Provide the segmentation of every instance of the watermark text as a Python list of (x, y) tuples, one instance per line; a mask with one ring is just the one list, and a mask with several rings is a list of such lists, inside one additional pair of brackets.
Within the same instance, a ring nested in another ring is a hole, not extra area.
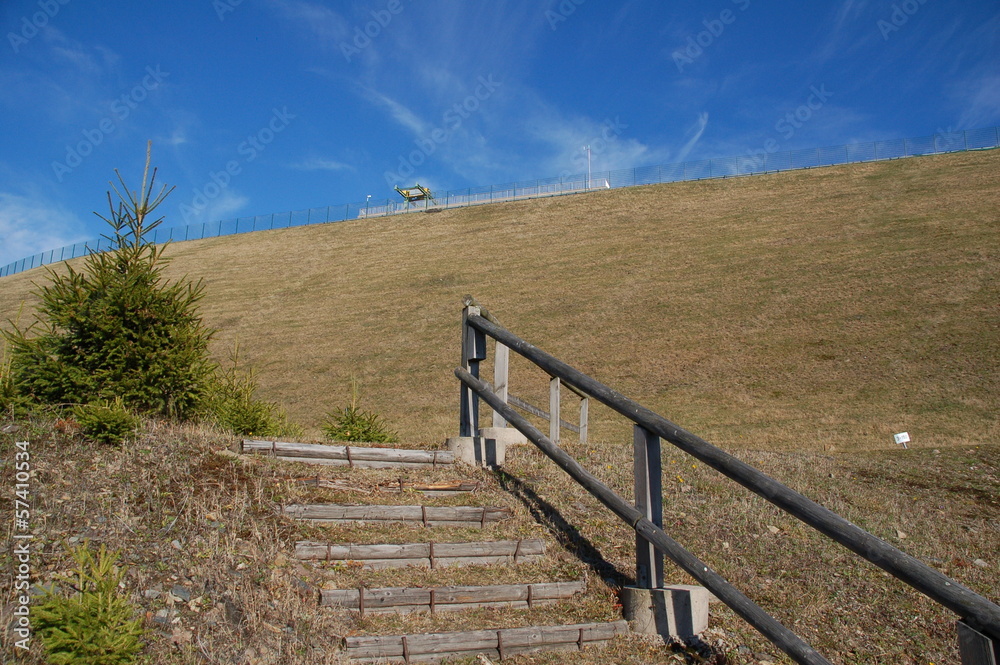
[[(686, 46), (674, 50), (672, 57), (679, 72), (683, 73), (685, 67), (692, 64), (722, 36), (728, 26), (736, 22), (738, 14), (731, 9), (727, 8), (721, 11), (717, 18), (703, 20), (704, 30), (688, 37)], [(751, 6), (751, 0), (731, 0), (733, 4), (737, 5), (740, 12), (746, 11)]]
[(169, 76), (169, 72), (163, 72), (158, 64), (155, 69), (151, 66), (146, 67), (147, 74), (127, 92), (122, 94), (111, 103), (109, 113), (98, 122), (96, 127), (82, 130), (83, 139), (74, 144), (65, 146), (66, 153), (63, 161), (53, 161), (51, 165), (58, 182), (62, 183), (65, 177), (82, 164), (85, 158), (94, 152), (95, 148), (103, 143), (105, 137), (115, 131), (143, 101), (147, 99), (150, 93), (161, 85), (164, 79)]
[(30, 593), (32, 570), (30, 541), (33, 537), (30, 530), (31, 506), (30, 502), (31, 488), (31, 458), (28, 441), (15, 443), (14, 527), (12, 541), (12, 557), (14, 564), (14, 602), (12, 631), (17, 638), (14, 643), (16, 648), (25, 650), (29, 648), (31, 636), (30, 605)]
[(491, 75), (479, 76), (474, 92), (461, 101), (456, 103), (442, 114), (442, 123), (414, 141), (416, 148), (408, 153), (400, 154), (397, 170), (387, 171), (383, 174), (387, 183), (391, 188), (403, 183), (415, 173), (416, 168), (424, 164), (430, 156), (451, 139), (465, 121), (481, 108), (482, 103), (488, 100), (502, 84)]
[(9, 32), (7, 37), (13, 51), (16, 55), (23, 46), (40, 33), (43, 28), (58, 14), (62, 6), (68, 4), (71, 0), (40, 0), (37, 4), (41, 11), (36, 12), (29, 16), (22, 16), (19, 33)]
[(247, 136), (237, 147), (236, 152), (243, 159), (230, 159), (219, 171), (210, 171), (206, 183), (195, 190), (190, 204), (180, 204), (180, 211), (186, 224), (190, 224), (201, 213), (208, 207), (209, 202), (219, 197), (228, 187), (233, 177), (242, 173), (243, 165), (253, 162), (275, 139), (277, 135), (285, 130), (296, 116), (288, 111), (287, 106), (280, 109), (274, 108), (268, 122), (256, 132)]

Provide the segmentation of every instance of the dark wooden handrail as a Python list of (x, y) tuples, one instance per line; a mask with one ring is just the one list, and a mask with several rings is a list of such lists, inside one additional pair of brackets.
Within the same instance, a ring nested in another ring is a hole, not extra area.
[[(532, 345), (499, 325), (473, 312), (466, 317), (467, 325), (515, 351), (538, 366), (550, 375), (574, 386), (583, 393), (599, 401), (643, 428), (667, 441), (760, 496), (959, 615), (964, 623), (995, 641), (1000, 641), (1000, 607), (987, 599), (855, 525), (842, 517), (625, 396)], [(487, 395), (472, 389), (541, 448), (518, 423), (534, 428), (491, 393)], [(465, 385), (473, 387), (468, 379), (478, 382), (476, 376), (459, 376)], [(642, 535), (659, 548), (662, 538)]]
[(829, 661), (768, 614), (761, 608), (650, 521), (637, 509), (591, 474), (574, 459), (553, 443), (523, 417), (492, 392), (489, 385), (460, 368), (455, 370), (455, 375), (532, 442), (585, 489), (642, 536), (655, 546), (777, 646), (799, 663), (806, 665), (832, 665)]

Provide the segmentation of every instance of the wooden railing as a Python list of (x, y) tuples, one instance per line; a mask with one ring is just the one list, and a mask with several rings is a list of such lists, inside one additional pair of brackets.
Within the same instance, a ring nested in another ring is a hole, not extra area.
[[(561, 418), (561, 397), (563, 384), (558, 377), (551, 377), (549, 384), (549, 412), (544, 410), (509, 392), (509, 351), (507, 347), (498, 342), (495, 348), (494, 359), (494, 381), (492, 389), (504, 402), (525, 412), (549, 421), (549, 439), (556, 443), (560, 443), (560, 429), (566, 429), (578, 435), (580, 443), (587, 443), (589, 434), (589, 397), (567, 383), (565, 387), (579, 398), (579, 424), (575, 425)], [(466, 295), (463, 302), (465, 306), (478, 307), (481, 316), (498, 326), (503, 327), (500, 321), (479, 304), (473, 297)], [(497, 411), (493, 412), (493, 427), (499, 428), (506, 426), (507, 422)], [(476, 432), (463, 425), (459, 436), (473, 436)], [(478, 378), (478, 363), (476, 369)]]
[[(638, 584), (650, 589), (662, 584), (662, 555), (668, 557), (799, 664), (815, 665), (831, 663), (669, 536), (662, 530), (662, 506), (660, 440), (665, 440), (738, 483), (956, 613), (959, 647), (963, 665), (998, 665), (1000, 661), (1000, 607), (976, 593), (747, 464), (621, 394), (532, 345), (505, 329), (470, 297), (466, 297), (462, 320), (462, 366), (454, 372), (461, 383), (460, 422), (461, 436), (472, 436), (478, 431), (479, 399), (485, 401), (499, 418), (515, 427), (580, 485), (636, 531)], [(511, 349), (578, 393), (598, 401), (635, 423), (634, 454), (637, 505), (632, 505), (600, 481), (516, 411), (479, 376), (479, 364), (487, 358), (486, 337), (496, 340), (497, 348)]]

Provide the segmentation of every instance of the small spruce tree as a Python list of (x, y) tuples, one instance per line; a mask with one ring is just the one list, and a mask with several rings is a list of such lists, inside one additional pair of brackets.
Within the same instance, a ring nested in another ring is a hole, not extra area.
[(23, 331), (17, 327), (5, 335), (11, 349), (9, 376), (18, 394), (46, 404), (82, 404), (120, 399), (126, 407), (140, 413), (186, 418), (194, 415), (202, 405), (214, 369), (207, 350), (212, 333), (203, 323), (196, 307), (203, 296), (203, 284), (185, 279), (169, 282), (162, 273), (168, 261), (163, 255), (165, 245), (155, 246), (149, 235), (164, 219), (152, 221), (151, 214), (171, 192), (164, 185), (154, 197), (155, 167), (150, 175), (150, 146), (147, 150), (146, 164), (139, 192), (129, 190), (116, 169), (119, 186), (111, 182), (117, 205), (108, 191), (109, 216), (94, 213), (111, 226), (111, 251), (88, 254), (80, 271), (68, 265), (64, 275), (49, 269), (50, 282), (35, 291), (41, 299), (36, 322)]

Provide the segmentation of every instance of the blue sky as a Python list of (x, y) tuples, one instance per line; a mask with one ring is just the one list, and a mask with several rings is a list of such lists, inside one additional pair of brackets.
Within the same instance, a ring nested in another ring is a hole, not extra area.
[(395, 196), (392, 184), (418, 182), (442, 190), (586, 171), (583, 145), (591, 144), (594, 171), (743, 154), (771, 145), (786, 150), (1000, 125), (1000, 3), (996, 0), (704, 0), (600, 2), (596, 0), (503, 1), (391, 0), (324, 2), (317, 0), (178, 0), (168, 3), (102, 0), (3, 0), (0, 10), (0, 264), (106, 231), (92, 211), (105, 212), (108, 183), (118, 167), (130, 184), (137, 183), (149, 139), (161, 182), (177, 187), (161, 210), (171, 226)]

